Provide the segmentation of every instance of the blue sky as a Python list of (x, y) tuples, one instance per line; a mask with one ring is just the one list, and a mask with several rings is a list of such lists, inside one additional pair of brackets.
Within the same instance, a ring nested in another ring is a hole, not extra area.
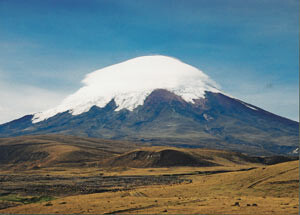
[(244, 101), (285, 117), (299, 121), (299, 78), (298, 69), (299, 47), (298, 36), (299, 32), (298, 23), (299, 4), (297, 0), (188, 0), (117, 0), (0, 0), (0, 123), (55, 106), (66, 96), (75, 91), (81, 86), (80, 82), (86, 74), (100, 68), (142, 55), (160, 54), (175, 57), (202, 70), (220, 85), (223, 91)]

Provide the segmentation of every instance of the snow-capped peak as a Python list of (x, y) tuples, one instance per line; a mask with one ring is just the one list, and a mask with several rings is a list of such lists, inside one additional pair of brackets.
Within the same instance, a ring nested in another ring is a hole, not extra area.
[(188, 102), (194, 102), (193, 99), (204, 97), (205, 91), (219, 92), (217, 84), (204, 73), (198, 69), (182, 62), (174, 58), (165, 56), (156, 55), (154, 56), (147, 56), (139, 57), (98, 70), (87, 74), (82, 82), (84, 85), (78, 91), (64, 99), (60, 105), (54, 108), (34, 115), (33, 122), (36, 123), (44, 120), (62, 112), (69, 111), (74, 115), (80, 114), (87, 111), (93, 106), (103, 107), (113, 99), (118, 107), (116, 112), (124, 108), (132, 110), (143, 103), (146, 97), (155, 89), (165, 89), (178, 95)]

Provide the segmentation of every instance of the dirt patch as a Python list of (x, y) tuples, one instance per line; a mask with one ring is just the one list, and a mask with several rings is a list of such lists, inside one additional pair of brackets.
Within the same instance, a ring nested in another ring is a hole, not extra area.
[(155, 185), (178, 184), (190, 181), (187, 179), (183, 179), (176, 175), (146, 176), (104, 176), (78, 177), (48, 176), (32, 175), (28, 176), (18, 175), (0, 175), (0, 190), (2, 193), (17, 194), (28, 195), (61, 196), (81, 194), (86, 194), (99, 193), (111, 191), (116, 191), (127, 190), (142, 186)]

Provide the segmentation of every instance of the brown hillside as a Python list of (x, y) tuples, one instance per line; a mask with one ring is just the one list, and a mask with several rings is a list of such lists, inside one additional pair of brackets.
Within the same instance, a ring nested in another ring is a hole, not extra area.
[(0, 138), (0, 168), (27, 169), (58, 166), (71, 167), (91, 166), (106, 167), (131, 167), (138, 168), (188, 166), (193, 167), (231, 166), (236, 165), (261, 164), (271, 164), (280, 162), (289, 161), (290, 158), (284, 157), (267, 158), (251, 157), (240, 153), (221, 150), (205, 149), (193, 149), (169, 147), (143, 147), (142, 149), (140, 144), (136, 144), (131, 142), (106, 140), (93, 138), (81, 138), (72, 136), (54, 135), (37, 135), (35, 136), (25, 136), (10, 138)]
[(29, 168), (35, 168), (55, 166), (83, 166), (89, 163), (97, 162), (131, 149), (136, 148), (135, 144), (127, 142), (116, 141), (87, 138), (81, 138), (69, 136), (55, 135), (40, 135), (36, 136), (26, 136), (11, 138), (0, 138), (0, 165), (3, 167), (18, 169)]

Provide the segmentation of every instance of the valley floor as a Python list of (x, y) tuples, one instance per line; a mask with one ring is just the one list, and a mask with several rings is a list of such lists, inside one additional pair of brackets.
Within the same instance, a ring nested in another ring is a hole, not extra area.
[[(292, 161), (268, 166), (258, 165), (203, 167), (142, 168), (127, 168), (101, 169), (95, 167), (85, 168), (49, 168), (34, 170), (27, 170), (23, 172), (6, 170), (1, 171), (0, 213), (11, 214), (112, 214), (271, 214), (299, 214), (299, 161)], [(19, 189), (23, 187), (29, 189)]]

